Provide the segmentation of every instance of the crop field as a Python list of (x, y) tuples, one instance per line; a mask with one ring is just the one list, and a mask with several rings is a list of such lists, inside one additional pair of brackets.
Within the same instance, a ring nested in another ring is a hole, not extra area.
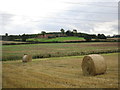
[(77, 56), (59, 57), (47, 58), (37, 59), (33, 59), (33, 61), (28, 63), (22, 63), (22, 61), (21, 60), (11, 61), (3, 61), (3, 88), (118, 88), (118, 53), (113, 53), (109, 54), (100, 54), (105, 58), (107, 65), (107, 70), (105, 74), (94, 76), (83, 76), (81, 68), (81, 63), (84, 56)]
[(36, 44), (31, 44), (27, 45), (29, 44), (23, 45), (8, 45), (2, 46), (2, 59), (3, 61), (8, 60), (16, 60), (21, 59), (24, 54), (31, 54), (35, 60), (36, 57), (37, 58), (44, 58), (55, 57), (72, 56), (83, 55), (95, 53), (101, 54), (99, 53), (111, 53), (120, 51), (118, 49), (118, 43), (116, 42), (97, 42), (93, 43), (87, 42), (89, 43), (58, 43)]
[(15, 43), (25, 43), (27, 42), (23, 42), (11, 41), (0, 41), (0, 43), (4, 44)]
[(32, 38), (26, 40), (28, 41), (32, 41), (45, 42), (55, 42), (68, 41), (85, 41), (84, 38), (80, 37), (59, 37), (55, 38), (50, 38), (52, 39), (44, 38)]

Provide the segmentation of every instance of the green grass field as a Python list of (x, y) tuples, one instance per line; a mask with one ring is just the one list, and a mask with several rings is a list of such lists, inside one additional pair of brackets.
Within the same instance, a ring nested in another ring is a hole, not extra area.
[(83, 76), (81, 68), (81, 63), (84, 56), (77, 56), (59, 57), (50, 58), (38, 59), (33, 59), (33, 61), (28, 63), (22, 63), (22, 60), (12, 61), (3, 61), (2, 68), (3, 71), (1, 72), (3, 73), (2, 78), (3, 78), (2, 82), (3, 88), (118, 88), (118, 53), (113, 53), (111, 54), (102, 54), (102, 55), (106, 61), (107, 65), (107, 71), (105, 74), (94, 76)]
[(53, 38), (49, 39), (45, 38), (35, 38), (27, 39), (27, 41), (31, 41), (44, 42), (56, 42), (69, 41), (79, 41), (84, 40), (84, 38), (78, 37), (56, 37), (58, 38)]
[(18, 45), (8, 45), (2, 46), (2, 60), (15, 60), (22, 59), (22, 56), (25, 54), (30, 54), (34, 57), (32, 58), (41, 58), (56, 57), (69, 56), (84, 55), (92, 53), (103, 53), (118, 52), (118, 43), (116, 42), (100, 42), (92, 43), (88, 42), (90, 43), (58, 43), (42, 44), (34, 44)]

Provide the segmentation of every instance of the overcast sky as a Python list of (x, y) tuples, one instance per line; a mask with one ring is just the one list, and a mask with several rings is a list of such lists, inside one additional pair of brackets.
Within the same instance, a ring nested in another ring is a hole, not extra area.
[(66, 31), (69, 30), (77, 29), (78, 31), (79, 32), (93, 34), (103, 33), (106, 35), (113, 35), (118, 33), (118, 1), (120, 0), (102, 0), (104, 1), (98, 0), (0, 0), (0, 34), (6, 34), (4, 33), (13, 34), (34, 34), (41, 33), (41, 31), (52, 32), (56, 32), (60, 31), (61, 28), (65, 29)]

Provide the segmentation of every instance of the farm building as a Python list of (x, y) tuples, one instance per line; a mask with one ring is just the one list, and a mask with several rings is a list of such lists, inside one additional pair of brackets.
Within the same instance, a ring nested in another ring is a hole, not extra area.
[(47, 33), (45, 34), (44, 35), (42, 34), (38, 35), (37, 38), (50, 38), (61, 37), (66, 36), (60, 33)]

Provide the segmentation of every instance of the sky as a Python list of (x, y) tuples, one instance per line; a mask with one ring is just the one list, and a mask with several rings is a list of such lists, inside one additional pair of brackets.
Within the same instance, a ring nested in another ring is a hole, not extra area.
[(65, 31), (70, 30), (76, 29), (78, 32), (92, 34), (98, 34), (113, 35), (118, 34), (118, 0), (72, 0), (0, 0), (0, 36), (1, 34), (3, 35), (6, 33), (10, 34), (8, 35), (13, 35), (17, 34), (17, 35), (21, 34), (21, 35), (25, 33), (26, 34), (37, 34), (42, 32), (40, 31), (51, 32), (59, 32), (62, 27)]

